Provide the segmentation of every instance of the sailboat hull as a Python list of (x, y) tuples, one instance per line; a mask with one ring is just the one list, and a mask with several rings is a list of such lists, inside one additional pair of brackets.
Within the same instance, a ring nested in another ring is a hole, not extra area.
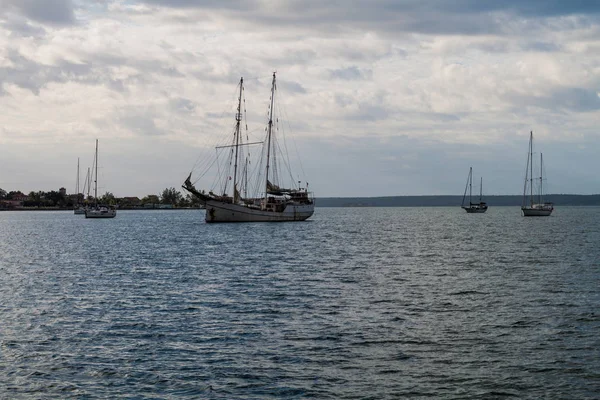
[(487, 207), (484, 208), (480, 207), (461, 207), (468, 213), (484, 213), (487, 211)]
[(283, 211), (279, 212), (262, 210), (257, 208), (252, 208), (242, 205), (210, 200), (206, 202), (206, 215), (205, 219), (207, 223), (230, 222), (275, 222), (298, 221), (304, 221), (313, 215), (314, 211), (314, 204), (288, 204)]
[(77, 215), (81, 215), (85, 214), (85, 211), (87, 211), (83, 208), (76, 208), (78, 209), (74, 209), (74, 214)]
[(115, 218), (116, 216), (116, 210), (112, 209), (107, 209), (101, 208), (99, 209), (89, 209), (85, 211), (85, 218), (97, 219), (102, 218)]
[(523, 207), (522, 210), (523, 216), (527, 217), (530, 216), (550, 216), (553, 210), (553, 209), (530, 208), (529, 208)]

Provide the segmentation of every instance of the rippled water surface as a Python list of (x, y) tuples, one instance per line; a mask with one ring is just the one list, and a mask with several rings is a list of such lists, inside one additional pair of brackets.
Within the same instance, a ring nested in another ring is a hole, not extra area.
[(204, 224), (202, 211), (120, 211), (115, 220), (87, 220), (70, 212), (0, 212), (0, 395), (1, 399), (86, 398), (313, 399), (371, 399), (409, 397), (438, 398), (599, 398), (600, 390), (600, 208), (558, 208), (550, 218), (523, 218), (516, 207), (496, 207), (481, 215), (469, 215), (458, 208), (318, 208), (312, 220), (296, 223)]

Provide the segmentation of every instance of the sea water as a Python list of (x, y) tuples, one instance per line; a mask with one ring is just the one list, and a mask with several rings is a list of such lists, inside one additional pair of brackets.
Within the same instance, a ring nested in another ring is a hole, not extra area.
[(190, 398), (201, 399), (266, 399), (499, 398), (554, 398), (579, 399), (600, 397), (600, 207), (559, 207), (550, 218), (522, 218), (518, 207), (491, 207), (486, 214), (467, 214), (459, 208), (317, 208), (314, 216), (306, 222), (282, 223), (205, 224), (203, 210), (119, 211), (116, 219), (88, 220), (71, 212), (0, 212), (0, 399)]

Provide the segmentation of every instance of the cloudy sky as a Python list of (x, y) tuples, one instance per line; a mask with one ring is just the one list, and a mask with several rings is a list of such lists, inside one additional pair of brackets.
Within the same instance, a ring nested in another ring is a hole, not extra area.
[(476, 178), (483, 175), (485, 194), (519, 194), (522, 190), (529, 132), (534, 131), (536, 152), (543, 152), (549, 193), (600, 194), (600, 1), (516, 0), (489, 1), (471, 0), (281, 0), (0, 0), (0, 187), (6, 190), (55, 190), (62, 185), (74, 192), (78, 156), (83, 174), (92, 161), (96, 137), (100, 143), (100, 192), (110, 191), (119, 196), (142, 196), (179, 186), (209, 147), (232, 125), (235, 88), (241, 76), (245, 77), (250, 130), (264, 128), (272, 71), (277, 71), (278, 87), (306, 179), (317, 197), (440, 194), (462, 194), (470, 165)]

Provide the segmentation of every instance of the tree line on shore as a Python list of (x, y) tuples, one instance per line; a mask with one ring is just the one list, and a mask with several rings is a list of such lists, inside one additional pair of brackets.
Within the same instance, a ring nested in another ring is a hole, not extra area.
[[(49, 207), (66, 208), (72, 208), (78, 205), (90, 204), (94, 204), (94, 198), (80, 193), (78, 194), (67, 195), (64, 190), (43, 192), (45, 191), (32, 191), (26, 195), (19, 191), (6, 191), (0, 188), (0, 207), (10, 205), (14, 207), (14, 203), (18, 202), (23, 208)], [(113, 193), (107, 192), (98, 198), (99, 203), (108, 205), (117, 206), (120, 208), (153, 208), (161, 205), (176, 208), (200, 207), (200, 202), (193, 196), (189, 194), (184, 195), (173, 187), (169, 188), (165, 188), (160, 194), (149, 194), (140, 199), (137, 197), (125, 197), (119, 198), (115, 197)]]
[[(317, 198), (317, 206), (324, 207), (421, 207), (454, 206), (460, 205), (462, 196), (450, 195), (436, 195), (432, 196), (398, 196), (376, 197), (331, 197)], [(15, 208), (14, 201), (18, 200), (23, 208), (72, 208), (79, 204), (92, 204), (95, 200), (91, 197), (85, 198), (84, 194), (74, 195), (67, 195), (62, 191), (33, 191), (26, 195), (19, 191), (6, 191), (0, 188), (0, 208)], [(189, 194), (184, 195), (172, 187), (164, 189), (160, 194), (149, 194), (140, 199), (136, 197), (130, 197), (116, 198), (111, 192), (107, 192), (98, 199), (99, 203), (117, 206), (121, 208), (157, 208), (163, 206), (178, 208), (201, 207), (200, 202), (194, 197)], [(558, 194), (545, 195), (545, 200), (553, 202), (557, 206), (600, 206), (600, 194), (590, 195)], [(496, 195), (486, 197), (487, 204), (493, 206), (517, 206), (522, 204), (522, 195)]]

